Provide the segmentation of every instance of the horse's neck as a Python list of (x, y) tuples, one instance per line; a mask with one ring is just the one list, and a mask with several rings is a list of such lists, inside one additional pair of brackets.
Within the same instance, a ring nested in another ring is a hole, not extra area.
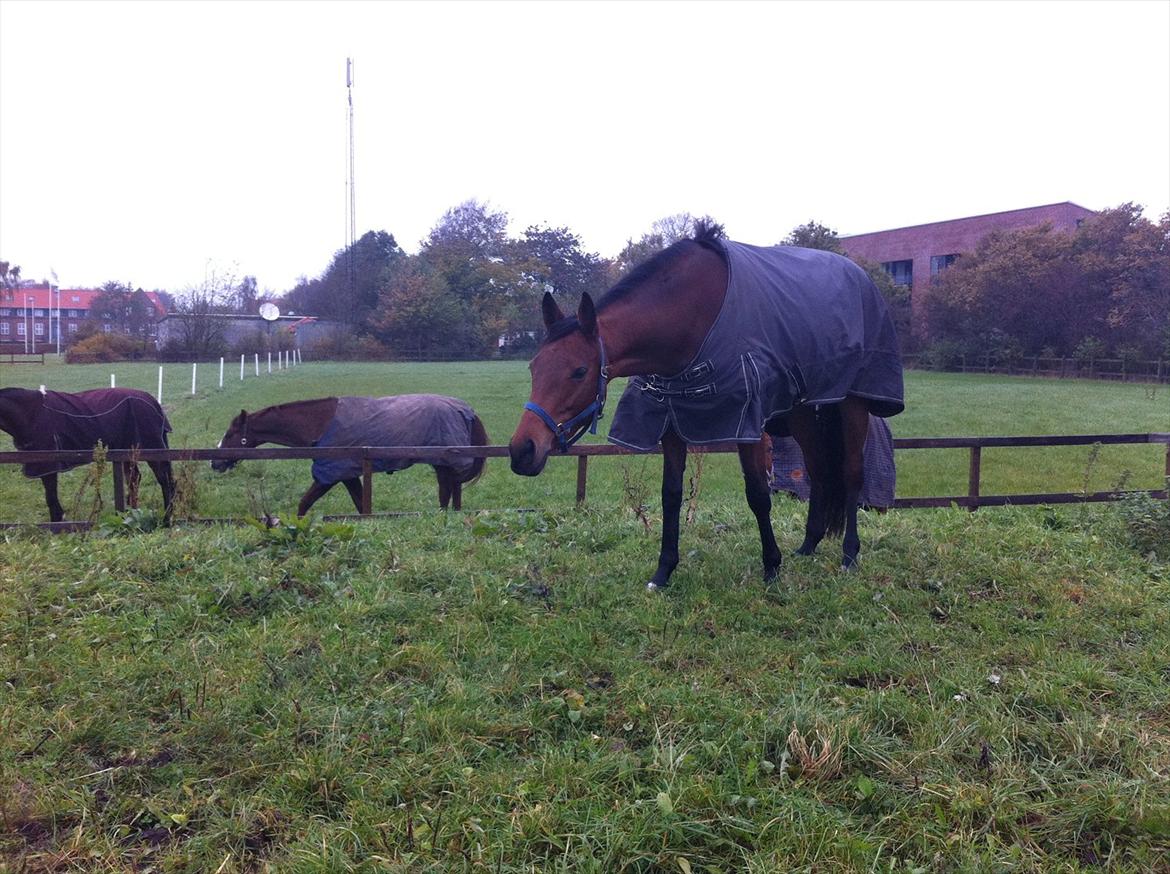
[(31, 396), (36, 393), (29, 392), (30, 400), (24, 400), (8, 396), (0, 396), (0, 429), (8, 433), (13, 438), (14, 442), (27, 442), (28, 436), (27, 432), (29, 423), (35, 418), (37, 398)]
[(335, 412), (337, 401), (335, 397), (268, 408), (249, 415), (247, 425), (248, 438), (252, 444), (271, 443), (287, 446), (309, 446), (318, 441)]
[(727, 289), (727, 268), (720, 257), (704, 248), (678, 268), (664, 281), (646, 283), (627, 296), (614, 302), (597, 314), (610, 368), (612, 377), (651, 374), (675, 374), (693, 360), (721, 309)]

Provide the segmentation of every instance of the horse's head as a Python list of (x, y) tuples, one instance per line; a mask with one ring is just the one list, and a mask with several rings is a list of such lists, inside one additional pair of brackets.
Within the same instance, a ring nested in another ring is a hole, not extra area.
[(520, 475), (534, 476), (540, 473), (554, 448), (564, 451), (581, 437), (587, 428), (594, 432), (604, 404), (608, 373), (594, 305), (588, 293), (582, 296), (576, 319), (566, 319), (551, 294), (546, 292), (541, 305), (548, 336), (529, 365), (532, 387), (530, 398), (509, 446), (512, 471)]
[[(216, 448), (246, 448), (253, 444), (249, 442), (247, 426), (247, 412), (242, 409), (240, 414), (233, 419), (223, 437)], [(211, 461), (211, 467), (218, 472), (223, 472), (232, 468), (238, 463), (238, 459), (216, 459)]]

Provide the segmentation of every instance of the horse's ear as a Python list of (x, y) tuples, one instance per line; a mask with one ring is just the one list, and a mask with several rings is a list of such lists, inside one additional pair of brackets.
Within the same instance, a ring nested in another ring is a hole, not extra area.
[(586, 292), (582, 294), (578, 310), (577, 318), (583, 332), (587, 336), (592, 337), (596, 335), (597, 329), (597, 320), (595, 306), (589, 293)]
[(246, 410), (242, 409), (240, 414), (238, 418), (237, 417), (237, 422), (242, 425), (246, 420), (247, 415)]
[(551, 292), (546, 291), (542, 300), (542, 313), (546, 328), (550, 328), (555, 324), (563, 319), (564, 316)]

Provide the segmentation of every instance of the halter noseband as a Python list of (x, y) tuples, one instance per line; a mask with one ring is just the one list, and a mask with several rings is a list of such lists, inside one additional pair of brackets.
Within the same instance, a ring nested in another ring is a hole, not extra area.
[(564, 452), (582, 438), (587, 430), (593, 434), (597, 434), (597, 422), (602, 417), (606, 398), (608, 370), (604, 344), (598, 331), (598, 342), (600, 353), (600, 365), (596, 398), (578, 414), (565, 422), (558, 424), (548, 412), (539, 405), (531, 401), (525, 403), (524, 408), (534, 413), (553, 433), (557, 441), (560, 451)]

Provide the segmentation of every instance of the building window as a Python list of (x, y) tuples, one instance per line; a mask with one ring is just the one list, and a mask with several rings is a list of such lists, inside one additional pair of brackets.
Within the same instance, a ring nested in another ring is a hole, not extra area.
[(0, 322), (0, 335), (7, 336), (10, 334), (10, 324), (7, 322)]
[(74, 322), (70, 322), (68, 325), (68, 332), (71, 334), (76, 333), (78, 329), (78, 325)]
[(930, 267), (932, 277), (936, 277), (949, 267), (959, 258), (959, 254), (955, 254), (937, 255), (931, 256)]
[(24, 336), (26, 333), (26, 326), (24, 322), (17, 322), (17, 336)]
[(34, 326), (34, 335), (41, 338), (44, 334), (44, 324), (39, 322), (35, 322), (33, 328)]
[(72, 295), (74, 296), (71, 296), (71, 302), (74, 303), (80, 303), (80, 297), (76, 295)]
[(913, 260), (899, 260), (893, 261), (883, 262), (881, 266), (892, 278), (896, 285), (907, 286), (912, 285), (913, 275)]
[(6, 308), (0, 308), (0, 316), (11, 316), (15, 315), (14, 309)]

